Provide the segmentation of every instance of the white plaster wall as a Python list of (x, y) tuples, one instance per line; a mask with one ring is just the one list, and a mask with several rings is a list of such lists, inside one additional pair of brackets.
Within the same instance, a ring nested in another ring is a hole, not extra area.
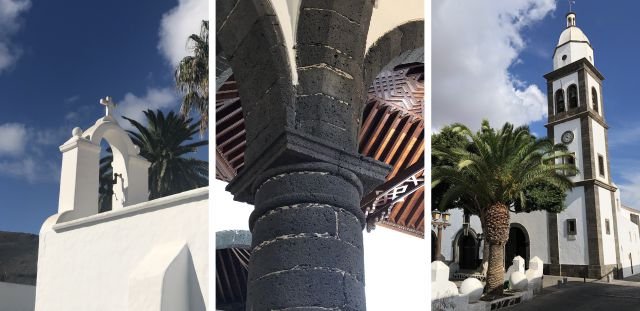
[(544, 263), (549, 263), (548, 223), (547, 212), (543, 211), (537, 211), (535, 212), (514, 214), (516, 213), (511, 213), (511, 223), (519, 223), (525, 227), (530, 241), (530, 259), (537, 255)]
[[(588, 264), (587, 232), (584, 193), (584, 187), (575, 187), (572, 191), (568, 192), (565, 202), (567, 208), (557, 216), (558, 226), (559, 259), (561, 264), (567, 264), (584, 265)], [(571, 236), (567, 235), (567, 219), (576, 219), (576, 236)]]
[(381, 37), (388, 32), (401, 25), (414, 20), (425, 20), (425, 11), (424, 0), (405, 0), (401, 1), (393, 0), (376, 0), (378, 6), (374, 7), (369, 29), (366, 46), (367, 49)]
[[(605, 130), (600, 124), (596, 122), (592, 119), (589, 119), (589, 123), (590, 121), (593, 133), (593, 144), (595, 167), (595, 175), (597, 179), (602, 181), (609, 184), (607, 161), (608, 161), (607, 154), (605, 139)], [(603, 176), (600, 175), (600, 170), (598, 158), (598, 155), (602, 155), (604, 160), (604, 171), (605, 175)]]
[[(594, 64), (594, 56), (593, 49), (587, 43), (577, 42), (572, 42), (559, 47), (556, 51), (554, 58), (554, 70), (565, 66), (571, 63), (579, 60), (585, 58)], [(568, 55), (565, 61), (561, 60), (563, 55)]]
[[(638, 227), (635, 223), (631, 222), (630, 217), (631, 213), (638, 215), (640, 211), (627, 209), (618, 204), (616, 207), (618, 222), (618, 231), (621, 262), (623, 270), (623, 276), (625, 277), (640, 273), (640, 239)], [(616, 193), (616, 198), (619, 198), (619, 190)], [(633, 263), (633, 269), (630, 267)]]
[[(598, 197), (600, 212), (600, 223), (602, 230), (603, 256), (604, 264), (616, 264), (616, 253), (614, 228), (611, 198), (611, 192), (601, 187), (596, 187), (598, 193)], [(610, 234), (606, 234), (606, 230), (605, 223), (607, 219), (609, 220)], [(625, 237), (619, 237), (623, 239)]]
[[(92, 310), (127, 310), (129, 305), (129, 293), (132, 275), (139, 274), (139, 265), (151, 254), (160, 253), (170, 245), (187, 245), (193, 261), (194, 274), (189, 274), (189, 278), (197, 283), (192, 288), (199, 287), (205, 305), (208, 305), (208, 250), (209, 246), (208, 229), (208, 188), (200, 188), (171, 196), (139, 204), (117, 211), (113, 211), (55, 225), (58, 215), (51, 216), (41, 227), (38, 266), (38, 275), (36, 295), (36, 310), (46, 311), (51, 310), (79, 311)], [(159, 261), (169, 261), (173, 258), (158, 258)]]
[(600, 85), (597, 81), (592, 75), (588, 74), (587, 75), (587, 80), (586, 78), (587, 84), (587, 89), (588, 99), (587, 103), (591, 108), (592, 104), (592, 93), (591, 88), (594, 86), (598, 94), (598, 114), (602, 115), (602, 110), (603, 112), (602, 105), (602, 94), (600, 94), (601, 89)]
[[(444, 256), (446, 261), (454, 261), (454, 253), (453, 249), (458, 245), (454, 245), (456, 236), (462, 229), (462, 225), (464, 220), (463, 211), (460, 209), (452, 209), (448, 211), (451, 214), (450, 219), (450, 225), (445, 229), (443, 229), (442, 238), (441, 254)], [(470, 216), (470, 226), (473, 231), (477, 233), (482, 233), (482, 229), (479, 217), (477, 216)], [(424, 234), (426, 238), (431, 238), (431, 233)], [(430, 227), (433, 232), (437, 234), (437, 229)], [(482, 251), (480, 251), (480, 258), (482, 258)]]
[(35, 303), (35, 286), (19, 284), (0, 282), (0, 311), (33, 311)]
[(271, 0), (272, 6), (278, 18), (283, 33), (288, 55), (292, 77), (292, 81), (294, 85), (298, 85), (298, 80), (295, 57), (295, 38), (294, 34), (296, 31), (300, 5), (301, 0)]
[(234, 230), (249, 230), (249, 217), (254, 208), (253, 205), (239, 202), (233, 200), (233, 196), (224, 189), (228, 183), (215, 179), (210, 179), (210, 186), (212, 190), (211, 196), (214, 203), (212, 206), (212, 215), (215, 231)]
[[(557, 90), (562, 88), (564, 90), (565, 104), (565, 110), (566, 112), (569, 108), (567, 89), (570, 85), (575, 84), (578, 86), (578, 74), (574, 72), (571, 74), (554, 81), (553, 82), (553, 100), (554, 114), (557, 113), (555, 99), (555, 93)], [(580, 94), (578, 91), (578, 105), (580, 105)]]
[[(530, 240), (530, 257), (538, 256), (545, 262), (549, 263), (548, 232), (547, 217), (546, 212), (541, 212), (523, 213), (518, 214), (514, 213), (510, 213), (510, 223), (518, 223), (525, 227)], [(455, 244), (455, 237), (462, 231), (463, 217), (463, 212), (459, 209), (453, 209), (448, 211), (451, 213), (450, 220), (451, 225), (443, 230), (443, 234), (441, 252), (446, 261), (455, 261), (454, 254), (454, 248), (458, 248)], [(478, 215), (470, 217), (471, 229), (476, 233), (482, 233), (482, 228)], [(482, 241), (479, 258), (482, 258), (482, 248), (485, 240)], [(437, 234), (437, 230), (432, 228), (430, 230)], [(430, 231), (425, 235), (430, 238)]]
[(576, 165), (579, 171), (577, 175), (569, 178), (574, 182), (583, 180), (584, 168), (583, 158), (582, 151), (582, 143), (581, 145), (582, 137), (581, 128), (579, 119), (574, 119), (569, 121), (558, 124), (554, 126), (554, 143), (561, 143), (561, 135), (567, 131), (571, 131), (574, 133), (574, 137), (573, 141), (569, 144), (567, 146), (570, 152), (575, 152)]
[[(374, 311), (403, 310), (427, 310), (427, 272), (428, 257), (426, 240), (412, 236), (380, 226), (370, 233), (364, 233), (366, 285), (365, 289), (367, 304), (367, 310)], [(389, 299), (389, 297), (402, 297), (402, 299)], [(393, 266), (393, 274), (387, 271)]]

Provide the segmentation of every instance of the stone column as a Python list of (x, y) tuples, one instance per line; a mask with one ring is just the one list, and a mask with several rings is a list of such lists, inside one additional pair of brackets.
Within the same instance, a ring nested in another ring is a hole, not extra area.
[(255, 210), (250, 217), (250, 226), (253, 234), (251, 263), (249, 269), (247, 310), (265, 310), (295, 308), (295, 310), (326, 310), (330, 309), (351, 310), (365, 310), (363, 236), (364, 217), (359, 205), (363, 192), (363, 186), (357, 176), (348, 170), (321, 161), (301, 164), (280, 166), (264, 172), (256, 181)]

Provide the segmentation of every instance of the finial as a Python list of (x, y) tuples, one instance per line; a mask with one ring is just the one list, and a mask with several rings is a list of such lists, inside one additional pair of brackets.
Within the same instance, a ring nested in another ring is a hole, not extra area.
[(113, 102), (111, 97), (110, 96), (106, 96), (104, 99), (100, 99), (100, 104), (105, 106), (106, 108), (105, 114), (107, 117), (112, 116), (115, 110), (116, 104)]
[(81, 128), (77, 127), (75, 127), (72, 131), (72, 136), (76, 137), (80, 137), (83, 133), (83, 130)]
[(572, 4), (573, 5), (575, 4), (575, 0), (568, 0), (569, 4), (569, 12), (573, 12), (572, 8)]

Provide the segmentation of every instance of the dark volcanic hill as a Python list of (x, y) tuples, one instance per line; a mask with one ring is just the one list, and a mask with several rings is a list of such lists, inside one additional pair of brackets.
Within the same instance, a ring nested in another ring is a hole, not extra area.
[(14, 283), (35, 285), (36, 281), (38, 252), (38, 245), (39, 239), (37, 235), (27, 233), (5, 232), (0, 230), (0, 282), (5, 282)]

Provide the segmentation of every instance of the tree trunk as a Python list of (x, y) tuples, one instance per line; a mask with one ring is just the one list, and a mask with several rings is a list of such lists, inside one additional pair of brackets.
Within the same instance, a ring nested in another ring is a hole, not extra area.
[(509, 212), (508, 207), (504, 204), (499, 202), (490, 206), (487, 210), (485, 221), (486, 241), (490, 246), (489, 265), (488, 264), (486, 290), (488, 296), (502, 295), (503, 291), (504, 275), (505, 270), (504, 265), (504, 247), (509, 236)]

